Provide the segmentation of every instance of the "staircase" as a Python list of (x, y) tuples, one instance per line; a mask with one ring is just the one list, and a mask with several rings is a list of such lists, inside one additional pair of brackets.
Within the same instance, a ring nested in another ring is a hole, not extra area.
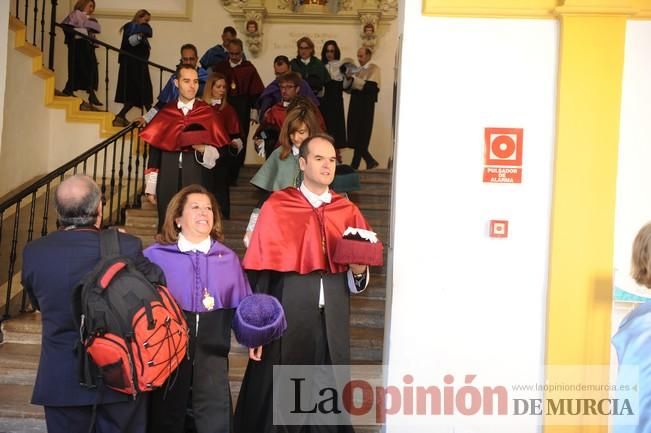
[[(0, 432), (45, 432), (42, 407), (29, 404), (39, 358), (41, 326), (39, 313), (29, 313), (17, 318), (3, 322), (4, 341), (0, 345)], [(351, 298), (351, 355), (353, 364), (382, 364), (386, 283), (386, 263), (384, 267), (371, 269), (371, 278), (369, 286), (365, 292)], [(387, 170), (360, 171), (362, 189), (350, 195), (350, 199), (358, 205), (370, 224), (386, 245), (388, 241), (391, 181), (391, 172)], [(246, 181), (256, 173), (257, 166), (246, 166), (240, 171), (240, 186), (231, 188), (231, 219), (224, 222), (225, 243), (242, 257), (245, 251), (242, 240), (250, 213), (258, 200), (258, 191)], [(142, 240), (144, 247), (153, 243), (157, 225), (157, 214), (154, 206), (144, 203), (142, 209), (128, 209), (124, 229)], [(233, 401), (237, 400), (248, 357), (248, 351), (233, 339), (230, 357), (230, 377)], [(379, 426), (355, 427), (358, 433), (379, 432)]]

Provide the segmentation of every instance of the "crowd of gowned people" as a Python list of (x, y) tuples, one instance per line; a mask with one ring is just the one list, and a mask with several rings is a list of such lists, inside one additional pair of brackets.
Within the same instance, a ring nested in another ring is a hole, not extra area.
[[(358, 66), (352, 59), (342, 59), (340, 49), (336, 41), (330, 40), (322, 44), (319, 58), (313, 40), (306, 36), (296, 41), (297, 51), (295, 56), (281, 53), (275, 58), (273, 67), (277, 77), (291, 70), (300, 76), (294, 93), (310, 99), (323, 118), (325, 130), (335, 139), (336, 148), (352, 147), (355, 153), (350, 164), (356, 170), (363, 159), (368, 169), (379, 165), (369, 151), (375, 105), (380, 86), (380, 69), (371, 62), (372, 53), (369, 48), (360, 48), (357, 53)], [(245, 156), (250, 123), (259, 121), (264, 128), (258, 128), (255, 140), (264, 140), (264, 144), (256, 148), (262, 156), (269, 157), (277, 143), (277, 136), (281, 126), (279, 113), (272, 117), (268, 111), (277, 104), (289, 102), (276, 79), (264, 87), (255, 66), (244, 55), (242, 43), (233, 27), (229, 26), (222, 31), (222, 42), (208, 49), (199, 60), (196, 50), (190, 55), (181, 55), (180, 63), (196, 66), (200, 81), (198, 94), (201, 98), (206, 80), (213, 73), (223, 73), (227, 86), (225, 96), (236, 111), (243, 148), (235, 157), (240, 166)], [(153, 99), (152, 84), (147, 63), (150, 55), (153, 30), (150, 24), (151, 14), (142, 8), (135, 13), (133, 19), (120, 27), (121, 37), (118, 80), (115, 95), (115, 102), (123, 104), (113, 121), (114, 126), (128, 126), (127, 115), (134, 106), (148, 111), (151, 119)], [(62, 94), (72, 96), (75, 91), (82, 90), (88, 92), (88, 100), (82, 103), (81, 110), (91, 110), (102, 105), (96, 94), (98, 86), (98, 70), (94, 39), (101, 35), (101, 25), (93, 16), (95, 0), (77, 0), (71, 13), (63, 21), (68, 49), (68, 80)], [(155, 107), (159, 109), (175, 97), (171, 80), (158, 97)], [(341, 94), (345, 91), (351, 94), (347, 120), (344, 116), (344, 101)], [(232, 169), (232, 176), (237, 176), (237, 167)]]
[[(133, 106), (147, 109), (137, 121), (143, 126), (140, 135), (150, 146), (145, 185), (147, 198), (158, 206), (159, 224), (155, 243), (143, 250), (139, 239), (124, 233), (115, 234), (115, 246), (108, 248), (101, 227), (103, 209), (99, 187), (85, 175), (74, 175), (59, 184), (54, 197), (60, 229), (25, 246), (21, 281), (36, 308), (41, 311), (43, 326), (42, 349), (32, 403), (44, 406), (48, 432), (256, 433), (265, 432), (353, 432), (347, 416), (326, 424), (307, 417), (291, 427), (274, 420), (274, 367), (282, 365), (345, 365), (350, 363), (349, 296), (364, 291), (370, 280), (369, 266), (382, 265), (381, 244), (347, 193), (360, 188), (356, 170), (363, 158), (368, 169), (378, 165), (368, 151), (379, 85), (379, 68), (370, 62), (372, 53), (366, 47), (357, 51), (358, 65), (343, 61), (336, 41), (324, 42), (319, 60), (308, 36), (297, 40), (297, 56), (277, 55), (274, 60), (275, 79), (265, 86), (232, 27), (224, 28), (221, 43), (209, 49), (200, 59), (195, 45), (184, 43), (176, 71), (154, 102), (147, 68), (133, 56), (122, 55), (116, 100), (125, 104), (113, 123), (127, 125), (126, 115)], [(141, 352), (135, 325), (120, 315), (129, 302), (143, 309), (141, 316), (152, 333), (169, 322), (154, 320), (154, 307), (127, 288), (124, 297), (117, 299), (111, 282), (125, 271), (168, 288), (170, 296), (163, 306), (179, 313), (175, 323), (187, 331), (147, 340)], [(224, 241), (223, 219), (230, 218), (230, 186), (237, 182), (252, 128), (251, 148), (266, 160), (250, 182), (260, 190), (260, 198), (242, 235), (247, 251), (242, 261)], [(86, 89), (90, 105), (97, 104), (92, 73), (82, 81), (78, 72), (95, 62), (92, 43), (69, 31), (70, 77), (65, 93)], [(143, 9), (122, 27), (122, 50), (147, 59), (153, 33), (149, 13)], [(250, 355), (236, 405), (231, 400), (228, 357), (231, 348), (231, 329)], [(99, 34), (99, 23), (93, 18), (94, 0), (79, 0), (65, 22), (75, 29)], [(144, 370), (159, 365), (160, 352), (152, 348), (181, 343), (162, 369), (163, 382), (143, 382)], [(72, 288), (95, 281), (88, 275), (99, 275), (92, 297), (70, 295)], [(348, 146), (356, 148), (351, 166), (342, 164), (338, 149)], [(346, 128), (342, 94), (352, 92)], [(129, 266), (106, 265), (119, 255)], [(113, 362), (111, 356), (120, 351), (125, 355)], [(111, 307), (99, 307), (98, 298)]]

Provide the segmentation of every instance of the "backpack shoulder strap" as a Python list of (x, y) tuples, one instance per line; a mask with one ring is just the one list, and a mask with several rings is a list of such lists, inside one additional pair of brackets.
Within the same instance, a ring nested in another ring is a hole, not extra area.
[(115, 257), (120, 255), (120, 248), (117, 229), (112, 228), (110, 229), (100, 231), (100, 249), (102, 258)]

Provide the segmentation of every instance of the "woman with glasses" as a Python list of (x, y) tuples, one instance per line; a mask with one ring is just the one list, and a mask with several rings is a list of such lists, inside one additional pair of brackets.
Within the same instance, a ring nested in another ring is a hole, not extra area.
[(309, 37), (305, 36), (297, 40), (297, 57), (290, 62), (290, 66), (292, 70), (300, 74), (303, 79), (307, 81), (315, 94), (319, 97), (323, 96), (323, 89), (326, 82), (330, 79), (329, 75), (322, 62), (318, 58), (314, 56), (315, 52), (315, 48), (314, 44)]
[(338, 149), (346, 147), (346, 134), (344, 110), (343, 97), (343, 84), (344, 76), (340, 69), (341, 63), (341, 52), (335, 40), (329, 40), (324, 43), (321, 54), (322, 61), (329, 75), (330, 80), (325, 83), (324, 93), (319, 107), (324, 118), (328, 133), (334, 138), (336, 148)]

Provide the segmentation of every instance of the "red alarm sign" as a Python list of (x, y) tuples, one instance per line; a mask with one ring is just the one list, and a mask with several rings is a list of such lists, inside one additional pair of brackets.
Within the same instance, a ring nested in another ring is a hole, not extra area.
[(485, 128), (484, 165), (483, 181), (489, 183), (521, 183), (522, 175), (523, 128)]

